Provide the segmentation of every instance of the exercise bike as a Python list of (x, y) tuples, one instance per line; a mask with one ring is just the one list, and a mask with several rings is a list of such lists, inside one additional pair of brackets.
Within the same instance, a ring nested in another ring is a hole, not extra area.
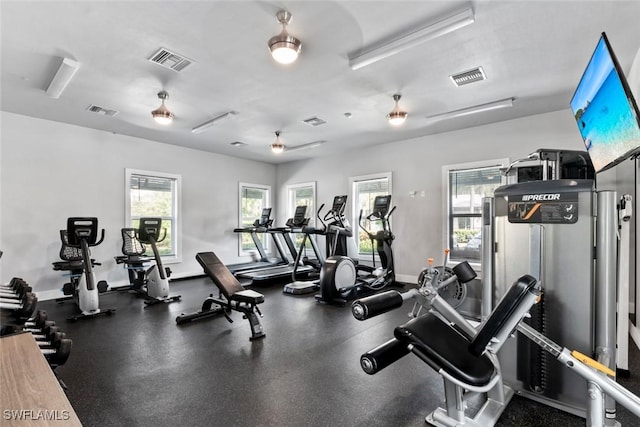
[(80, 309), (81, 314), (72, 316), (68, 319), (73, 321), (83, 318), (113, 313), (116, 309), (99, 309), (99, 293), (107, 292), (108, 286), (107, 282), (103, 280), (96, 283), (93, 266), (101, 264), (91, 259), (90, 248), (99, 245), (104, 240), (105, 232), (102, 228), (100, 239), (98, 241), (98, 219), (94, 217), (72, 217), (67, 220), (67, 230), (60, 230), (60, 234), (62, 245), (59, 257), (64, 261), (53, 263), (53, 269), (57, 271), (63, 270), (70, 271), (70, 281), (63, 286), (63, 294), (71, 296)]
[[(439, 373), (444, 379), (445, 405), (431, 412), (426, 418), (427, 423), (438, 426), (460, 426), (489, 427), (495, 425), (514, 394), (514, 390), (503, 383), (500, 365), (497, 354), (504, 343), (516, 330), (556, 358), (560, 363), (585, 379), (585, 391), (588, 395), (586, 422), (588, 426), (603, 426), (613, 421), (605, 411), (605, 397), (610, 397), (640, 418), (640, 399), (615, 381), (615, 371), (577, 351), (572, 351), (557, 344), (523, 321), (532, 307), (543, 297), (540, 284), (531, 275), (524, 275), (516, 280), (491, 313), (477, 329), (439, 295), (438, 288), (452, 284), (457, 280), (468, 281), (476, 274), (464, 262), (452, 269), (454, 274), (442, 282), (439, 270), (431, 267), (424, 271), (417, 288), (404, 293), (389, 291), (355, 301), (352, 305), (352, 313), (357, 320), (365, 320), (401, 306), (405, 300), (415, 299), (409, 322), (395, 328), (394, 338), (363, 354), (360, 359), (361, 368), (368, 374), (372, 375), (389, 366), (411, 352)], [(471, 405), (466, 404), (470, 399), (479, 396), (482, 400)]]
[[(121, 231), (123, 242), (122, 251), (124, 255), (115, 257), (116, 263), (125, 265), (128, 270), (130, 285), (123, 288), (135, 291), (145, 297), (145, 305), (151, 305), (158, 303), (169, 303), (181, 300), (181, 295), (169, 296), (169, 278), (171, 274), (170, 268), (164, 267), (156, 244), (165, 240), (166, 236), (166, 228), (162, 228), (162, 218), (140, 218), (138, 229), (124, 227)], [(153, 251), (153, 258), (145, 256), (146, 250), (145, 245), (150, 245)], [(147, 269), (146, 265), (153, 260), (156, 263)], [(160, 238), (160, 229), (164, 232)]]
[[(321, 271), (319, 284), (320, 294), (315, 296), (318, 301), (333, 304), (344, 305), (349, 298), (354, 296), (362, 289), (377, 291), (395, 283), (395, 273), (393, 252), (391, 246), (395, 237), (391, 230), (389, 219), (396, 207), (390, 209), (391, 195), (376, 196), (372, 212), (365, 218), (370, 221), (381, 221), (382, 229), (376, 232), (369, 231), (362, 225), (363, 213), (361, 209), (358, 220), (359, 226), (368, 236), (373, 244), (375, 241), (375, 252), (372, 251), (373, 266), (360, 265), (352, 258), (342, 255), (336, 255), (328, 257)], [(381, 266), (376, 268), (375, 253), (377, 251)], [(327, 234), (330, 234), (330, 228)]]

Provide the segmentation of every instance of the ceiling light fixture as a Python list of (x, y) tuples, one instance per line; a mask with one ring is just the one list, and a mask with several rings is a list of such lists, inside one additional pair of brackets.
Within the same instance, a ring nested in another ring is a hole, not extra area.
[(285, 146), (280, 139), (280, 131), (275, 131), (276, 139), (270, 146), (272, 153), (276, 154), (280, 154), (285, 150)]
[(395, 105), (393, 109), (387, 116), (388, 121), (391, 125), (398, 126), (404, 123), (408, 115), (408, 113), (400, 109), (399, 105), (399, 101), (402, 95), (399, 94), (394, 94), (393, 98), (395, 102)]
[(162, 90), (157, 95), (162, 102), (161, 106), (151, 112), (152, 116), (158, 124), (166, 125), (171, 124), (175, 117), (173, 113), (165, 106), (165, 101), (169, 96), (166, 91)]
[(46, 90), (46, 93), (49, 97), (58, 99), (80, 67), (80, 63), (68, 58), (63, 58), (61, 63), (57, 71)]
[(199, 133), (209, 128), (219, 121), (232, 118), (239, 113), (233, 110), (228, 112), (221, 114), (192, 128), (191, 132), (195, 134), (195, 133)]
[(508, 98), (501, 100), (492, 102), (461, 109), (425, 117), (430, 121), (438, 121), (453, 118), (489, 111), (504, 108), (512, 107), (515, 98)]
[(405, 50), (427, 41), (457, 30), (471, 24), (475, 21), (473, 10), (468, 8), (423, 27), (406, 33), (392, 40), (379, 45), (366, 48), (359, 52), (349, 56), (349, 64), (352, 69), (356, 70), (401, 52)]
[(286, 26), (290, 23), (292, 16), (290, 12), (281, 9), (276, 15), (276, 17), (283, 27), (281, 33), (269, 39), (268, 44), (272, 57), (278, 62), (282, 64), (290, 64), (296, 60), (301, 50), (301, 41), (287, 33)]

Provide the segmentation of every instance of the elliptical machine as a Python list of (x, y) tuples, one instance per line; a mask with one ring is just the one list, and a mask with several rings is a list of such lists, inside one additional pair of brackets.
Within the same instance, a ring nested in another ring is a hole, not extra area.
[(375, 254), (372, 250), (373, 266), (359, 265), (356, 260), (344, 255), (336, 255), (328, 257), (320, 273), (320, 294), (315, 296), (317, 301), (333, 304), (344, 305), (348, 299), (353, 297), (362, 289), (377, 291), (395, 283), (394, 257), (391, 246), (395, 237), (391, 230), (389, 219), (396, 207), (391, 208), (391, 195), (385, 195), (375, 197), (373, 211), (365, 218), (370, 221), (380, 221), (383, 229), (375, 232), (366, 229), (362, 224), (362, 209), (359, 216), (359, 226), (375, 244), (375, 249), (380, 259), (381, 267), (376, 267)]
[(70, 282), (64, 284), (63, 291), (64, 295), (71, 295), (81, 311), (81, 314), (72, 316), (68, 319), (73, 321), (83, 318), (106, 314), (110, 315), (116, 309), (99, 309), (99, 293), (107, 292), (108, 286), (106, 281), (99, 281), (96, 285), (95, 276), (92, 269), (94, 265), (101, 265), (91, 258), (90, 247), (99, 245), (104, 240), (105, 232), (102, 228), (101, 236), (98, 241), (98, 219), (94, 217), (72, 217), (67, 219), (67, 230), (60, 230), (62, 245), (59, 257), (65, 261), (53, 263), (53, 269), (57, 271), (62, 270), (70, 270)]
[[(122, 229), (123, 244), (122, 249), (124, 256), (115, 257), (116, 262), (125, 264), (128, 268), (130, 283), (126, 288), (137, 292), (145, 297), (145, 304), (150, 305), (158, 303), (169, 303), (181, 300), (181, 295), (169, 296), (169, 278), (171, 274), (170, 268), (163, 266), (161, 257), (157, 248), (157, 243), (163, 242), (166, 237), (166, 228), (162, 228), (162, 218), (139, 218), (139, 229), (126, 228)], [(153, 251), (154, 258), (144, 256), (146, 249), (144, 245), (150, 245)], [(156, 263), (148, 269), (144, 266), (152, 260)], [(164, 232), (160, 238), (160, 229)]]

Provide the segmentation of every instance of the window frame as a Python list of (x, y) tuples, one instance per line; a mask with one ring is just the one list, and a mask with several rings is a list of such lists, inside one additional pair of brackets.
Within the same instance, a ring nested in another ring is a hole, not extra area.
[[(509, 158), (493, 159), (447, 165), (442, 166), (442, 172), (443, 192), (442, 196), (444, 211), (444, 226), (443, 235), (444, 239), (443, 248), (449, 248), (451, 239), (450, 231), (453, 218), (453, 214), (451, 211), (451, 188), (449, 176), (450, 172), (455, 172), (489, 168), (506, 168), (510, 163)], [(478, 261), (468, 260), (469, 263), (476, 272), (482, 272), (482, 262)], [(456, 215), (459, 217), (468, 217), (472, 218), (481, 217), (481, 213), (477, 214), (468, 214)], [(507, 184), (507, 178), (501, 174), (500, 186)], [(453, 266), (459, 263), (459, 260), (453, 261), (449, 259), (446, 265)]]
[[(238, 187), (238, 227), (240, 228), (244, 226), (242, 221), (243, 217), (242, 213), (243, 199), (243, 188), (252, 188), (266, 191), (265, 204), (263, 208), (272, 207), (271, 218), (275, 218), (272, 203), (272, 189), (271, 185), (259, 184), (244, 182), (239, 182)], [(250, 256), (254, 250), (243, 250), (242, 245), (242, 233), (238, 233), (238, 256)], [(261, 239), (264, 248), (267, 253), (271, 253), (271, 246), (270, 239), (266, 238), (267, 233), (264, 233)]]
[[(182, 188), (181, 184), (182, 180), (182, 176), (178, 174), (129, 168), (125, 168), (125, 221), (126, 227), (131, 227), (132, 221), (135, 217), (131, 215), (131, 180), (132, 176), (136, 175), (167, 179), (174, 181), (172, 192), (172, 209), (173, 213), (172, 218), (172, 244), (175, 253), (172, 255), (161, 255), (163, 263), (170, 264), (182, 263), (182, 225), (181, 204)], [(167, 217), (162, 217), (163, 221)]]
[[(357, 253), (359, 257), (363, 256), (370, 257), (371, 254), (364, 252), (360, 252), (359, 237), (360, 228), (358, 222), (359, 210), (356, 195), (360, 193), (356, 191), (357, 185), (362, 182), (387, 179), (389, 189), (388, 194), (391, 195), (393, 200), (392, 171), (385, 171), (387, 172), (382, 172), (364, 175), (354, 176), (349, 178), (349, 198), (351, 201), (351, 223), (354, 234), (353, 241), (355, 245)], [(377, 254), (374, 248), (373, 253), (377, 258)], [(391, 224), (391, 217), (389, 221)]]

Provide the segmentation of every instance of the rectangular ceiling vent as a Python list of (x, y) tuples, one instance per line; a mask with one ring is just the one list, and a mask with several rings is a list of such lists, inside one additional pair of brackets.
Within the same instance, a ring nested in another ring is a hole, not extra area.
[(183, 70), (195, 61), (189, 59), (182, 55), (172, 52), (165, 48), (161, 48), (149, 58), (149, 61), (153, 62), (166, 68), (179, 72)]
[(486, 80), (486, 76), (481, 66), (476, 68), (459, 73), (455, 74), (449, 76), (453, 83), (457, 86), (461, 86), (479, 81)]
[(118, 114), (118, 111), (114, 110), (105, 109), (105, 108), (92, 104), (87, 108), (87, 111), (100, 114), (107, 116), (112, 117)]
[(303, 120), (303, 123), (315, 127), (326, 123), (326, 121), (317, 117), (313, 117)]

